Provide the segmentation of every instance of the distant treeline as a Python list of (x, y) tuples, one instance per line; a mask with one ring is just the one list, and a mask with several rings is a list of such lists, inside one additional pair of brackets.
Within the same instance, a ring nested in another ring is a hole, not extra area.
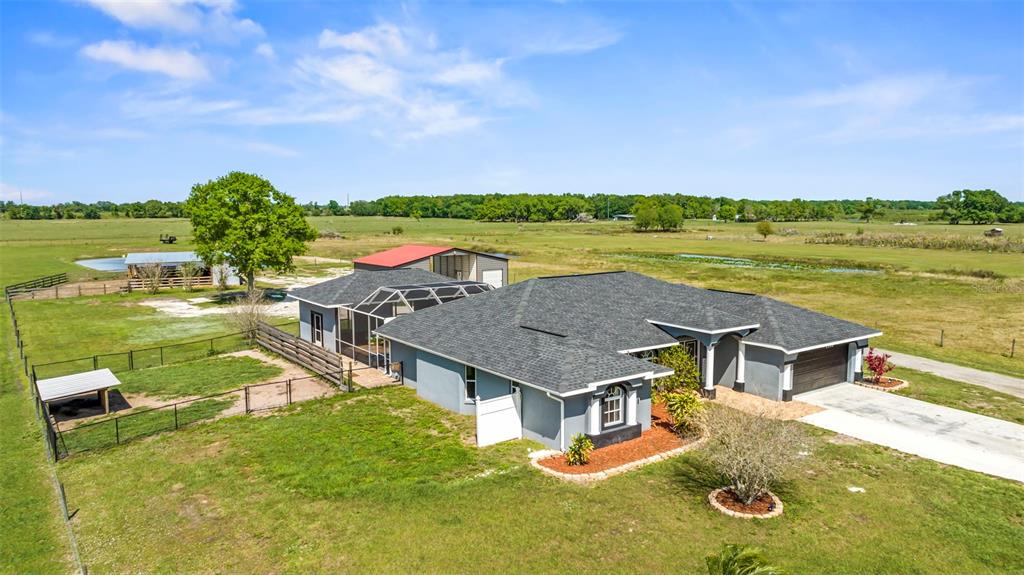
[[(307, 216), (342, 215), (472, 219), (481, 221), (544, 222), (582, 218), (607, 219), (623, 214), (639, 214), (644, 207), (660, 206), (687, 219), (709, 219), (714, 216), (721, 220), (754, 221), (768, 220), (779, 222), (848, 219), (855, 218), (870, 219), (914, 211), (929, 211), (931, 219), (947, 219), (953, 223), (961, 221), (979, 223), (1024, 221), (1024, 204), (1010, 202), (992, 190), (976, 191), (965, 190), (941, 197), (938, 201), (868, 199), (864, 200), (752, 200), (676, 194), (671, 195), (545, 194), (536, 195), (464, 194), (445, 196), (388, 196), (369, 201), (359, 200), (346, 207), (334, 200), (325, 204), (309, 203), (302, 206)], [(128, 203), (98, 202), (89, 204), (74, 202), (43, 206), (34, 206), (5, 202), (0, 203), (4, 216), (11, 219), (93, 219), (117, 217), (144, 218), (184, 217), (183, 202), (149, 201)], [(984, 210), (965, 209), (975, 198), (984, 198), (987, 206)]]

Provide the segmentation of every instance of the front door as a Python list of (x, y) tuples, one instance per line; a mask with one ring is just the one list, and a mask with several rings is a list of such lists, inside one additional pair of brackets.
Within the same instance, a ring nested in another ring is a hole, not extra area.
[(323, 345), (323, 319), (322, 314), (315, 312), (311, 312), (311, 342), (322, 347)]

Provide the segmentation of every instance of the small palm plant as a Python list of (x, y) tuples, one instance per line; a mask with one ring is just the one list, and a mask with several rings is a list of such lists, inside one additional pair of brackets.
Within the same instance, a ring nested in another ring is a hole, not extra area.
[(711, 554), (705, 557), (709, 575), (783, 575), (783, 571), (769, 564), (761, 549), (744, 545), (726, 544), (718, 554)]
[(577, 433), (572, 437), (570, 445), (565, 454), (567, 464), (572, 466), (581, 465), (589, 463), (590, 455), (594, 448), (593, 442), (585, 435), (581, 433)]

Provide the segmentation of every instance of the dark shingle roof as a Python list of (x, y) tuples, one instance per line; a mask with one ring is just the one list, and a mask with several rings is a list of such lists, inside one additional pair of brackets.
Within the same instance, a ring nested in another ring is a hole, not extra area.
[(452, 282), (452, 279), (426, 270), (414, 269), (374, 270), (357, 270), (348, 275), (336, 278), (311, 286), (294, 290), (289, 294), (299, 299), (312, 302), (324, 306), (349, 305), (360, 302), (381, 287), (417, 284), (428, 284)]
[(706, 332), (728, 330), (757, 324), (761, 327), (745, 340), (773, 345), (789, 350), (877, 333), (869, 328), (760, 296), (716, 291), (669, 283), (628, 271), (591, 275), (538, 278), (398, 318), (376, 330), (379, 334), (516, 379), (565, 393), (593, 382), (618, 378), (663, 368), (617, 352), (672, 343), (676, 340), (650, 322), (683, 326)]

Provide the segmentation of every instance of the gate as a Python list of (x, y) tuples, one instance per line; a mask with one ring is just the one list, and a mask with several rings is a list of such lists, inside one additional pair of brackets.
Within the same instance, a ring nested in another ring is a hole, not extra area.
[(522, 424), (520, 415), (519, 404), (520, 399), (518, 390), (514, 390), (511, 394), (487, 400), (477, 400), (476, 407), (476, 426), (477, 446), (481, 447), (509, 440), (522, 438)]

